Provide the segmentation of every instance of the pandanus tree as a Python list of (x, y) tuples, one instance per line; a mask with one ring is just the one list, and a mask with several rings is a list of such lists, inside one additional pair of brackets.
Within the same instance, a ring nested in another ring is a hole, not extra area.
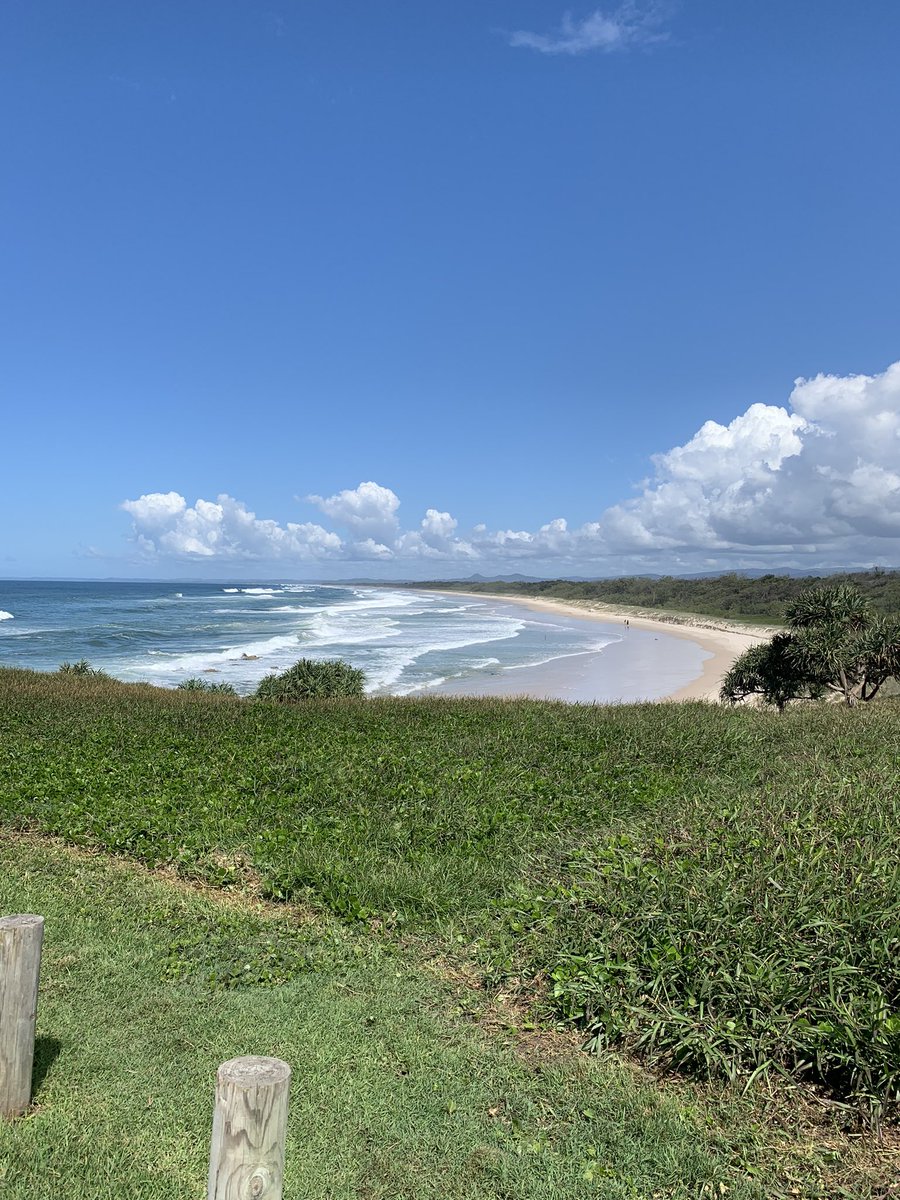
[(791, 699), (816, 699), (831, 695), (849, 705), (873, 699), (887, 679), (900, 677), (900, 621), (875, 616), (861, 592), (849, 585), (843, 586), (814, 588), (803, 594), (787, 611), (788, 630), (763, 645), (751, 648), (738, 658), (723, 681), (720, 697), (733, 703), (755, 695), (783, 710)]
[(310, 699), (356, 696), (363, 696), (366, 677), (364, 672), (339, 659), (331, 660), (318, 660), (302, 659), (280, 674), (271, 674), (261, 680), (255, 693), (256, 699), (276, 701), (282, 703), (294, 703)]
[(782, 712), (791, 699), (818, 699), (822, 690), (818, 684), (810, 682), (795, 663), (790, 652), (792, 642), (791, 635), (778, 633), (768, 642), (750, 648), (737, 659), (725, 677), (720, 692), (720, 697), (734, 704), (756, 694)]

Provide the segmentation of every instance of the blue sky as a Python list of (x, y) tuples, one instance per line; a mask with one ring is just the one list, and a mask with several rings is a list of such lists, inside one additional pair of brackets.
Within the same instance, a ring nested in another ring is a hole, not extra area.
[(900, 370), (888, 369), (900, 356), (900, 145), (900, 6), (891, 0), (556, 5), (545, 0), (307, 0), (285, 3), (108, 0), (8, 0), (0, 10), (2, 190), (0, 574), (11, 576), (441, 577), (496, 570), (557, 575), (727, 567), (900, 564)]

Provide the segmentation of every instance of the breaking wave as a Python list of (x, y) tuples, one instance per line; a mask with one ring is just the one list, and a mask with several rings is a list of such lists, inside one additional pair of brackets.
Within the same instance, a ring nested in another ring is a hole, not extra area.
[[(173, 593), (170, 585), (99, 585), (81, 598), (68, 593), (53, 602), (39, 597), (36, 608), (16, 603), (16, 646), (5, 629), (0, 661), (52, 670), (62, 661), (82, 658), (118, 677), (173, 687), (192, 675), (205, 675), (231, 683), (241, 694), (251, 693), (264, 675), (285, 669), (302, 657), (342, 659), (365, 671), (368, 692), (407, 695), (433, 690), (448, 682), (487, 673), (495, 675), (574, 655), (597, 652), (617, 638), (600, 639), (596, 625), (540, 617), (507, 601), (349, 584), (180, 584), (184, 592)], [(0, 621), (9, 621), (13, 613), (0, 609)]]

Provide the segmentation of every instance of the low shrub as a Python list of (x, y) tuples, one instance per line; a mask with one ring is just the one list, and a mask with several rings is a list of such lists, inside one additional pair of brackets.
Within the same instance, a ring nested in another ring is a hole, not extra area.
[(239, 695), (233, 685), (226, 682), (211, 682), (195, 677), (191, 677), (178, 684), (176, 690), (235, 696)]
[(92, 667), (89, 661), (85, 659), (81, 659), (73, 663), (67, 661), (60, 664), (58, 669), (58, 673), (69, 675), (98, 678), (99, 679), (111, 679), (110, 675), (101, 669)]
[(359, 696), (364, 693), (365, 673), (340, 659), (328, 660), (315, 660), (303, 658), (282, 673), (269, 675), (261, 680), (255, 693), (257, 699), (291, 703), (316, 698)]
[(817, 787), (809, 777), (802, 792), (764, 793), (730, 804), (711, 794), (685, 798), (673, 810), (582, 846), (571, 855), (555, 880), (510, 902), (509, 916), (523, 948), (531, 946), (533, 967), (549, 976), (553, 1014), (587, 1031), (591, 1048), (624, 1047), (647, 1060), (696, 1077), (738, 1079), (776, 1070), (824, 1087), (831, 1095), (877, 1119), (900, 1104), (900, 913), (896, 852), (900, 802), (896, 795), (865, 806), (851, 791)]

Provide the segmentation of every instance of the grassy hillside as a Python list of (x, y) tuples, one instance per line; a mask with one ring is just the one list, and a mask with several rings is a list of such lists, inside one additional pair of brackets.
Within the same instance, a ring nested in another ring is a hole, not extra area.
[(504, 583), (476, 583), (461, 581), (418, 583), (416, 587), (496, 593), (526, 597), (591, 600), (605, 603), (708, 615), (726, 618), (781, 623), (787, 606), (805, 591), (814, 586), (853, 583), (880, 614), (891, 614), (900, 611), (900, 572), (872, 571), (840, 575), (793, 577), (772, 574), (753, 579), (732, 573), (704, 579), (626, 577), (580, 583), (563, 580)]
[[(0, 1124), (0, 1194), (6, 1200), (196, 1200), (205, 1193), (215, 1068), (238, 1053), (274, 1054), (291, 1062), (294, 1074), (288, 1131), (285, 1197), (309, 1200), (539, 1200), (556, 1195), (578, 1200), (626, 1200), (727, 1195), (738, 1200), (764, 1200), (780, 1167), (738, 1102), (717, 1114), (685, 1089), (664, 1093), (624, 1065), (591, 1059), (559, 1044), (522, 1052), (475, 1020), (458, 1019), (459, 991), (409, 954), (327, 920), (304, 921), (216, 895), (196, 895), (127, 866), (49, 846), (0, 840), (0, 911), (38, 910), (46, 919), (38, 1027), (35, 1109), (25, 1120)], [(830, 1169), (821, 1143), (809, 1156), (809, 1175)]]
[(829, 707), (775, 715), (690, 704), (581, 709), (550, 703), (442, 700), (313, 702), (292, 708), (68, 677), (0, 673), (0, 821), (115, 852), (220, 886), (243, 885), (268, 898), (310, 905), (352, 923), (376, 925), (393, 937), (433, 942), (477, 965), (487, 982), (523, 992), (546, 1018), (572, 1024), (597, 1045), (627, 1048), (655, 1065), (714, 1079), (784, 1076), (815, 1082), (832, 1099), (875, 1119), (892, 1112), (900, 1094), (900, 768), (896, 753), (899, 709), (893, 702), (850, 711)]

